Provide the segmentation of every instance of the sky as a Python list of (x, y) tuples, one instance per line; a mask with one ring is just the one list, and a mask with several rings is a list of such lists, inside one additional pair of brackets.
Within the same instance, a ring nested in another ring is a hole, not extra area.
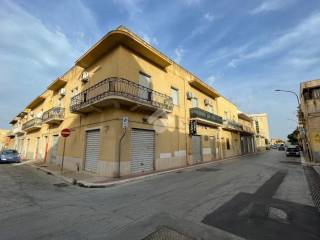
[(220, 93), (238, 106), (240, 110), (246, 113), (257, 113), (266, 112), (269, 117), (270, 136), (285, 139), (287, 135), (295, 129), (297, 102), (293, 95), (273, 91), (278, 88), (299, 92), (299, 82), (320, 78), (320, 0), (160, 0), (56, 0), (52, 1), (34, 0), (0, 0), (0, 128), (10, 128), (9, 121), (23, 109), (32, 99), (41, 94), (52, 81), (65, 73), (84, 52), (109, 31), (123, 24), (153, 46), (210, 85)]

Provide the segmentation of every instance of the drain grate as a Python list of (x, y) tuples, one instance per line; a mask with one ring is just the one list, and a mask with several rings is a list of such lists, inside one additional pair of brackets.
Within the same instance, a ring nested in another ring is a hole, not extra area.
[(304, 166), (303, 168), (306, 176), (311, 194), (313, 201), (315, 205), (318, 209), (320, 212), (320, 175), (316, 172), (314, 168), (310, 166)]
[(205, 167), (204, 168), (200, 168), (195, 171), (204, 172), (215, 172), (221, 170), (217, 168), (213, 168)]
[(52, 185), (55, 185), (53, 186), (60, 187), (66, 187), (70, 186), (66, 183), (57, 183)]
[(195, 240), (181, 233), (166, 226), (162, 226), (158, 228), (158, 230), (152, 233), (145, 238), (141, 239), (144, 240)]

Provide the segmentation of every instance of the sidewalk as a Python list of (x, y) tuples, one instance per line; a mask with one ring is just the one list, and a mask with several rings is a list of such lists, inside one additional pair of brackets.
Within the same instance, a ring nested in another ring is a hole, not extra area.
[(201, 163), (199, 164), (166, 170), (156, 171), (139, 175), (118, 178), (114, 178), (99, 176), (82, 171), (78, 172), (68, 170), (64, 170), (61, 173), (60, 166), (55, 165), (37, 161), (28, 161), (19, 164), (26, 164), (30, 166), (54, 176), (68, 183), (82, 187), (91, 188), (101, 188), (110, 187), (116, 185), (148, 178), (159, 175), (191, 169), (197, 168), (209, 165), (215, 166), (222, 162), (232, 160), (236, 158), (240, 158), (245, 157), (249, 155), (260, 154), (264, 152), (257, 152), (249, 154), (237, 156), (215, 161)]

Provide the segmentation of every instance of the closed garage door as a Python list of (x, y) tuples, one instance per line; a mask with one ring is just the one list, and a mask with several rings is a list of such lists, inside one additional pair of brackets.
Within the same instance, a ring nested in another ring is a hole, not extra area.
[(154, 162), (155, 142), (155, 136), (154, 131), (145, 130), (139, 129), (132, 129), (131, 148), (131, 173), (134, 174), (146, 172), (155, 170), (154, 169)]
[(51, 152), (50, 163), (56, 163), (57, 159), (57, 154), (58, 146), (59, 136), (57, 135), (53, 135), (52, 137)]
[(193, 163), (196, 163), (201, 162), (202, 157), (201, 154), (201, 137), (199, 136), (192, 136), (192, 155)]
[(100, 130), (90, 130), (86, 132), (86, 140), (85, 159), (85, 169), (86, 171), (95, 172), (97, 171), (97, 163), (99, 158), (100, 142)]

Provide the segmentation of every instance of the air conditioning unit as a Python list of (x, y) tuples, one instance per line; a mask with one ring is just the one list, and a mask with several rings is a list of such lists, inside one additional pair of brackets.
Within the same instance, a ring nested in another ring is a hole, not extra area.
[(84, 84), (85, 83), (89, 80), (89, 73), (86, 71), (84, 71), (81, 76), (81, 80)]
[(194, 97), (193, 96), (192, 92), (187, 92), (187, 99), (190, 100)]
[(204, 98), (204, 103), (206, 106), (210, 104), (210, 100), (206, 98), (205, 100)]
[(60, 96), (65, 96), (66, 94), (66, 92), (65, 88), (61, 88), (59, 91)]

